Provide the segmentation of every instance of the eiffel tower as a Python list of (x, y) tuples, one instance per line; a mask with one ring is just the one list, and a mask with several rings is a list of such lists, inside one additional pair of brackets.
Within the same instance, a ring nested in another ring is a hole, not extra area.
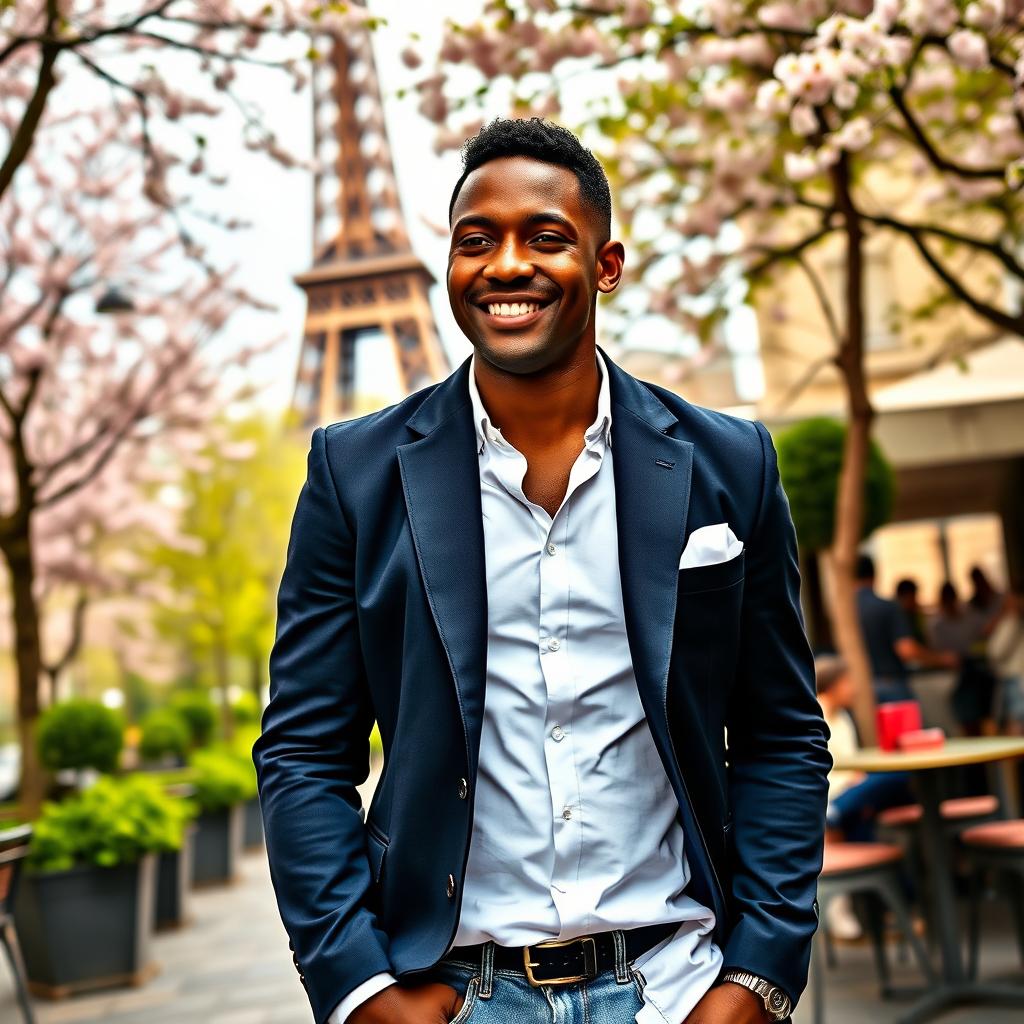
[(357, 351), (376, 343), (377, 352), (391, 350), (399, 379), (407, 394), (446, 376), (450, 368), (436, 329), (427, 293), (436, 278), (412, 250), (400, 207), (369, 30), (359, 28), (326, 39), (330, 58), (315, 64), (312, 79), (315, 171), (313, 221), (313, 267), (293, 279), (307, 295), (307, 310), (292, 405), (305, 427), (347, 417), (355, 412)]

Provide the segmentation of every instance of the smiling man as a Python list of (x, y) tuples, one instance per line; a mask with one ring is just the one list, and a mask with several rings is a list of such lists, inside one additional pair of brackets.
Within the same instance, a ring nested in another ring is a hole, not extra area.
[[(466, 143), (450, 209), (449, 299), (474, 352), (448, 379), (378, 413), (316, 430), (292, 528), (271, 664), (271, 697), (254, 753), (276, 898), (317, 1024), (581, 1023), (736, 1024), (787, 1019), (806, 982), (830, 762), (800, 610), (795, 537), (771, 439), (763, 425), (716, 413), (626, 374), (596, 343), (596, 299), (621, 281), (625, 247), (610, 236), (611, 195), (601, 164), (566, 129), (535, 119), (495, 121)], [(364, 821), (356, 788), (367, 777), (368, 735), (376, 719), (384, 746), (383, 773)]]

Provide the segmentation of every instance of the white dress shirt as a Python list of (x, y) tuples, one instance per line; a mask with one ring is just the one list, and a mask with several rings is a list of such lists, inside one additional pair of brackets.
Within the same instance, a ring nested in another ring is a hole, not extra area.
[[(491, 422), (476, 387), (474, 354), (468, 380), (478, 441), (488, 606), (486, 687), (472, 834), (455, 946), (491, 940), (509, 947), (667, 922), (678, 923), (677, 931), (635, 960), (646, 982), (636, 1024), (680, 1024), (719, 975), (723, 956), (711, 938), (715, 915), (684, 892), (690, 878), (678, 805), (653, 740), (639, 696), (626, 636), (618, 560), (617, 525), (611, 446), (611, 407), (608, 374), (601, 353), (596, 353), (601, 377), (597, 418), (584, 435), (585, 445), (572, 467), (565, 496), (554, 518), (522, 492), (527, 460)], [(328, 1024), (343, 1024), (352, 1009), (395, 980), (385, 972), (363, 982), (338, 1005)]]

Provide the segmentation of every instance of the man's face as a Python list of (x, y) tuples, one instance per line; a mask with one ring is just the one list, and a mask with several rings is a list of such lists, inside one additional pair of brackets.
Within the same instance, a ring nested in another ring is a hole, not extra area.
[(622, 273), (623, 246), (611, 240), (599, 248), (593, 213), (581, 203), (578, 180), (570, 169), (526, 157), (507, 157), (487, 162), (467, 176), (453, 207), (447, 282), (450, 304), (459, 326), (483, 359), (508, 372), (530, 375), (558, 363), (584, 341), (594, 341), (593, 317), (597, 291), (613, 291)]

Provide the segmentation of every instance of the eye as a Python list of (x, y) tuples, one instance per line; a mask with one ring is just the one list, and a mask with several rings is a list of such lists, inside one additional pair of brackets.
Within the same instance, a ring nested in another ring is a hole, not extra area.
[(544, 232), (537, 236), (536, 240), (540, 241), (546, 238), (550, 239), (557, 243), (564, 241), (560, 236), (550, 232)]
[(471, 245), (478, 244), (482, 241), (487, 241), (483, 236), (478, 235), (474, 236), (467, 236), (460, 240), (459, 245)]

